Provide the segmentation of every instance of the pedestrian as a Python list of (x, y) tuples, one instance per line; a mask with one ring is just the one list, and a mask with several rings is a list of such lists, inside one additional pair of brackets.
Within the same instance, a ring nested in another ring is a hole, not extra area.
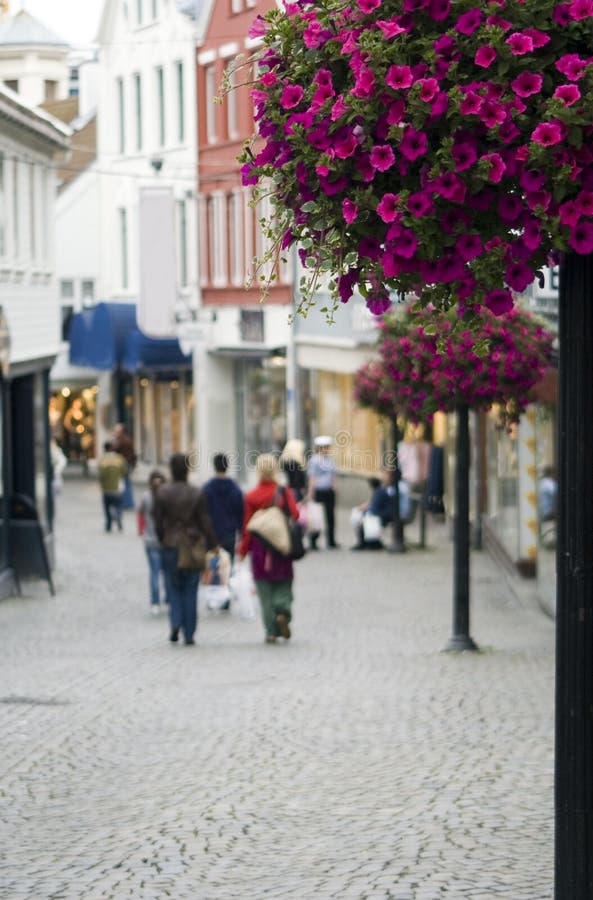
[(257, 460), (257, 470), (259, 477), (258, 485), (246, 494), (242, 537), (236, 554), (241, 559), (250, 553), (253, 576), (260, 602), (265, 633), (265, 642), (274, 644), (279, 636), (288, 640), (291, 636), (290, 623), (292, 618), (293, 586), (293, 566), (291, 560), (274, 552), (247, 531), (247, 524), (256, 511), (271, 506), (275, 502), (286, 507), (288, 513), (296, 522), (298, 518), (298, 509), (291, 490), (280, 486), (277, 477), (279, 472), (277, 458), (271, 454), (261, 454)]
[[(382, 549), (384, 545), (381, 538), (382, 529), (393, 521), (395, 491), (393, 470), (386, 467), (382, 472), (382, 479), (372, 477), (367, 480), (372, 492), (370, 500), (362, 504), (354, 510), (351, 519), (356, 534), (357, 542), (350, 550)], [(406, 521), (410, 515), (411, 509), (410, 489), (406, 481), (400, 478), (398, 482), (399, 508), (399, 515), (402, 522)], [(376, 531), (371, 530), (376, 527)]]
[(104, 442), (104, 452), (98, 460), (98, 466), (99, 480), (102, 492), (105, 521), (105, 531), (110, 533), (114, 519), (120, 532), (123, 528), (122, 515), (122, 508), (123, 486), (127, 471), (127, 463), (123, 456), (114, 450), (112, 442)]
[(131, 478), (131, 474), (136, 464), (137, 458), (134, 448), (134, 444), (125, 427), (121, 422), (114, 426), (113, 432), (112, 443), (115, 450), (123, 456), (127, 464), (127, 473), (124, 480), (124, 488), (122, 504), (122, 508), (127, 510), (135, 508)]
[[(323, 505), (326, 530), (326, 544), (329, 550), (339, 547), (335, 539), (335, 509), (336, 497), (335, 484), (337, 471), (335, 459), (331, 454), (332, 437), (322, 435), (317, 437), (314, 442), (316, 450), (309, 461), (307, 472), (308, 476), (308, 498)], [(312, 550), (317, 550), (318, 534), (310, 534), (310, 545)]]
[(204, 484), (203, 489), (206, 499), (208, 513), (219, 544), (229, 553), (232, 562), (234, 558), (237, 537), (240, 533), (242, 528), (244, 507), (243, 494), (238, 484), (228, 475), (229, 463), (228, 456), (224, 453), (216, 453), (213, 459), (213, 464), (215, 476)]
[(157, 491), (161, 485), (165, 483), (165, 476), (158, 470), (153, 470), (150, 474), (148, 484), (149, 489), (143, 494), (138, 507), (138, 534), (142, 536), (149, 567), (150, 608), (153, 615), (158, 615), (161, 610), (161, 598), (160, 583), (162, 571), (161, 550), (155, 527), (154, 514), (154, 499)]
[(205, 551), (217, 547), (217, 541), (207, 511), (205, 494), (197, 487), (189, 484), (187, 459), (184, 454), (176, 453), (170, 459), (171, 481), (161, 485), (155, 495), (153, 511), (156, 532), (161, 548), (161, 556), (169, 607), (170, 627), (170, 641), (176, 643), (182, 630), (186, 645), (193, 645), (197, 621), (197, 596), (200, 574), (205, 565)]
[(285, 445), (280, 456), (280, 466), (286, 477), (287, 482), (292, 491), (297, 502), (301, 501), (306, 498), (307, 478), (307, 474), (305, 454), (305, 442), (299, 439), (290, 439)]
[(63, 474), (67, 465), (67, 458), (59, 445), (55, 437), (50, 440), (50, 456), (52, 476), (52, 493), (55, 498), (61, 493), (63, 486)]

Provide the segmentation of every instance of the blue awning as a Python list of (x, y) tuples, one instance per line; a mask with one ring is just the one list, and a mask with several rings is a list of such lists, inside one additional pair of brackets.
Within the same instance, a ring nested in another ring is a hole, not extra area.
[(161, 339), (147, 337), (137, 328), (135, 304), (111, 303), (104, 302), (73, 315), (70, 331), (70, 363), (108, 372), (119, 367), (131, 373), (143, 371), (158, 373), (174, 373), (179, 370), (191, 368), (191, 358), (182, 354), (178, 339)]
[(107, 371), (117, 368), (120, 364), (124, 352), (126, 338), (130, 331), (136, 327), (136, 309), (134, 304), (106, 303), (102, 302), (73, 316), (70, 331), (70, 364)]
[(138, 329), (134, 328), (127, 336), (125, 348), (121, 363), (122, 368), (130, 373), (143, 372), (169, 372), (174, 373), (179, 370), (191, 368), (191, 357), (183, 354), (177, 339), (163, 339), (149, 338)]

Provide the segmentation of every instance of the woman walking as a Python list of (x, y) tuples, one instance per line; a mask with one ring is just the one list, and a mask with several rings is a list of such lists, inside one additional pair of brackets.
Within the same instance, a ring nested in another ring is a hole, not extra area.
[(165, 483), (165, 477), (159, 470), (153, 470), (150, 474), (148, 483), (149, 489), (143, 494), (138, 507), (138, 534), (142, 536), (149, 567), (150, 604), (151, 612), (155, 616), (160, 613), (160, 577), (162, 570), (160, 544), (157, 536), (154, 518), (154, 501), (156, 493), (161, 485)]
[(292, 601), (293, 565), (290, 559), (282, 556), (267, 548), (256, 538), (247, 532), (247, 524), (257, 510), (271, 506), (275, 503), (286, 509), (289, 515), (296, 521), (299, 515), (297, 506), (290, 488), (281, 488), (277, 480), (278, 466), (276, 458), (270, 454), (262, 454), (257, 458), (258, 485), (245, 495), (245, 508), (242, 535), (237, 554), (241, 559), (250, 553), (253, 575), (261, 606), (266, 643), (275, 643), (278, 637), (290, 638), (291, 634), (290, 626)]
[(172, 455), (170, 462), (172, 482), (163, 484), (156, 493), (154, 503), (154, 514), (156, 533), (162, 548), (161, 553), (169, 610), (171, 630), (170, 641), (177, 643), (181, 629), (186, 645), (192, 645), (197, 624), (197, 595), (200, 573), (205, 565), (205, 552), (218, 546), (206, 509), (205, 496), (201, 490), (187, 482), (188, 470), (186, 457), (181, 453)]

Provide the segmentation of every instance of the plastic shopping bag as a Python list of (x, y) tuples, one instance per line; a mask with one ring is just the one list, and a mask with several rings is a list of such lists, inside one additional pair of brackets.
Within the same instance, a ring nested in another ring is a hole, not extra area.
[(199, 597), (209, 610), (217, 611), (223, 609), (228, 609), (231, 595), (229, 582), (230, 580), (231, 562), (229, 553), (220, 547), (217, 551), (209, 551), (206, 555), (205, 569), (202, 573), (199, 588)]
[(323, 529), (323, 505), (314, 501), (308, 501), (306, 510), (307, 526), (308, 533), (320, 533)]
[(235, 614), (243, 618), (252, 618), (256, 616), (258, 605), (258, 598), (254, 580), (252, 575), (250, 563), (247, 561), (243, 561), (235, 566), (231, 575), (229, 584), (231, 593), (231, 611)]

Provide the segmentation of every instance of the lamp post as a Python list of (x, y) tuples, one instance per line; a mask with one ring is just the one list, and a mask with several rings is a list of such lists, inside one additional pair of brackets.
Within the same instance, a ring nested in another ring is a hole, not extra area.
[(456, 411), (457, 432), (456, 437), (454, 544), (453, 605), (452, 635), (445, 648), (446, 651), (474, 651), (478, 648), (469, 633), (470, 621), (470, 545), (469, 512), (469, 473), (470, 459), (469, 414), (468, 405), (458, 404)]
[(400, 495), (399, 491), (400, 471), (398, 457), (398, 447), (401, 436), (397, 422), (397, 417), (394, 415), (391, 420), (390, 425), (392, 450), (393, 456), (392, 468), (393, 485), (394, 489), (393, 496), (392, 543), (388, 549), (391, 553), (402, 553), (406, 551), (404, 542), (403, 525), (400, 515)]

